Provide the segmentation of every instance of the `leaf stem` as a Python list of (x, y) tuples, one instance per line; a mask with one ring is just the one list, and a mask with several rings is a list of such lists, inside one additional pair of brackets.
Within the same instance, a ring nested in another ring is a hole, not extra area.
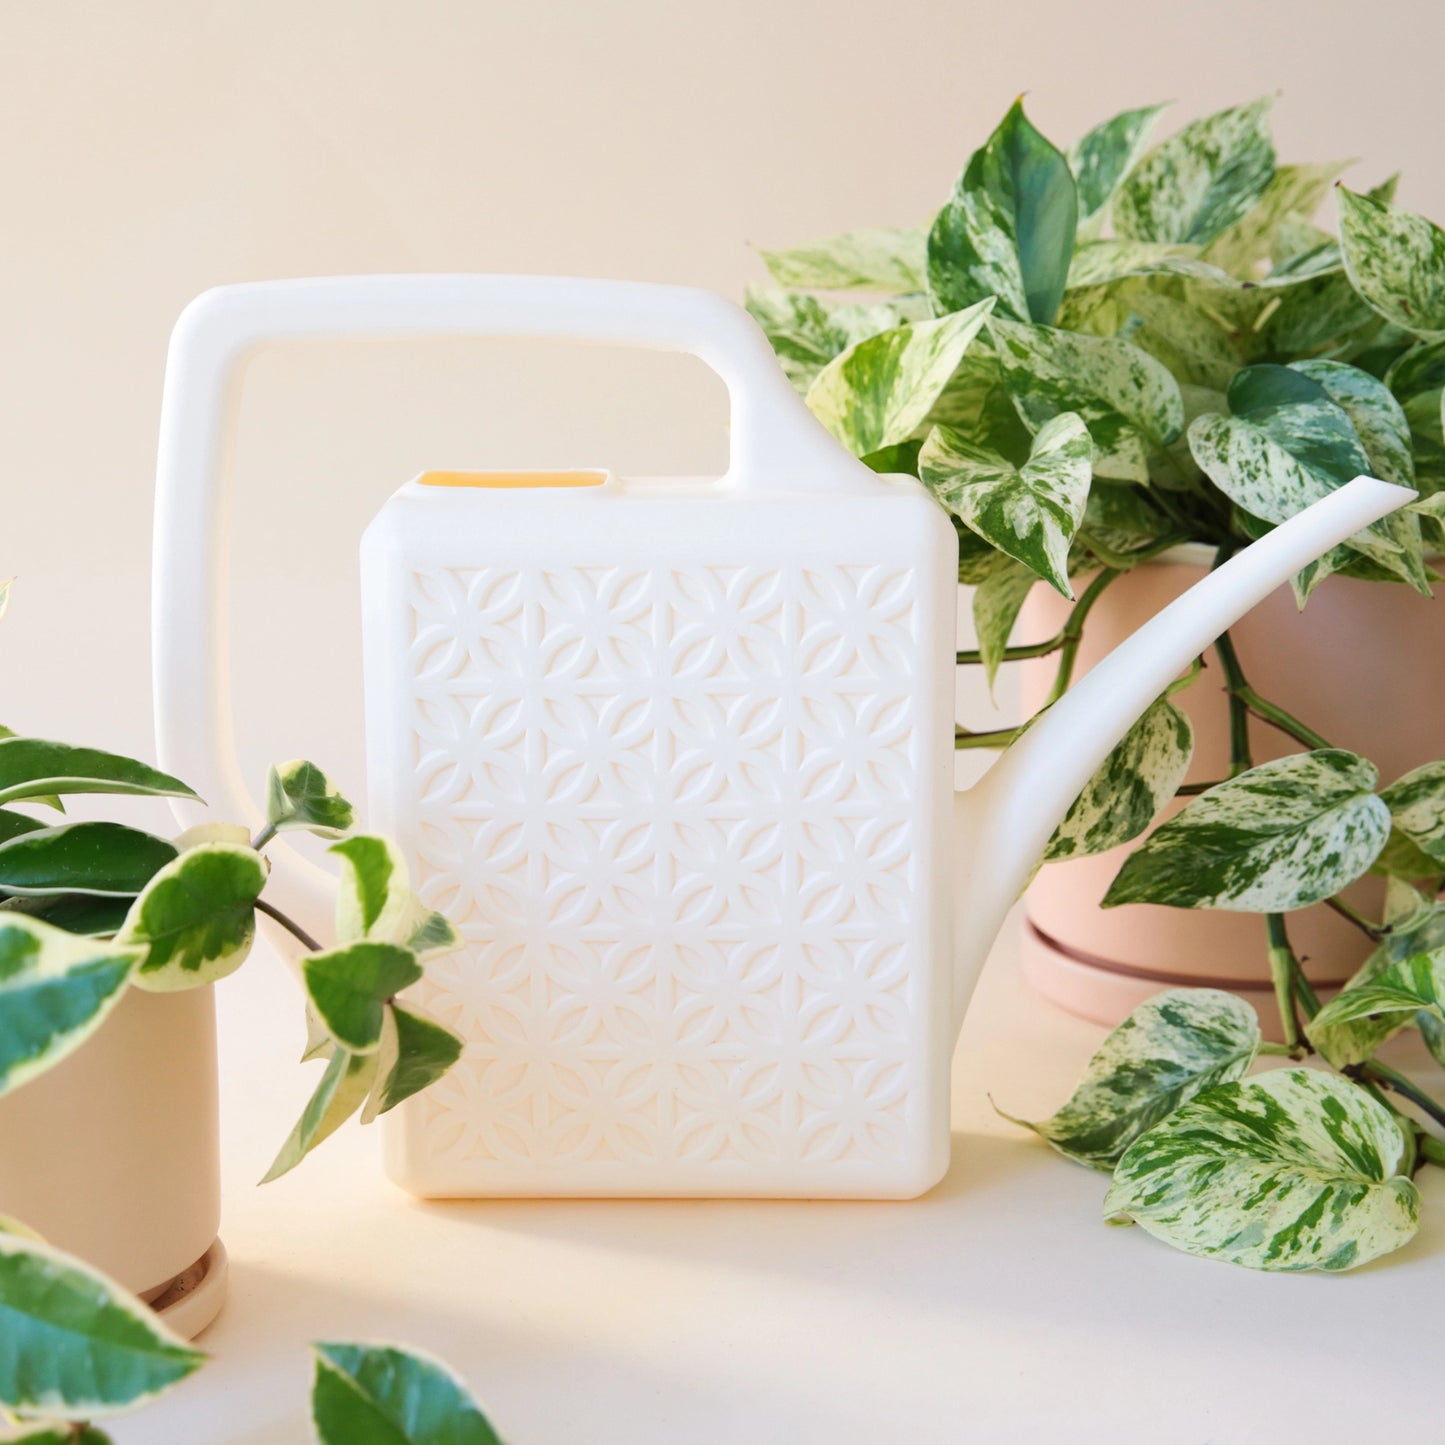
[(1058, 666), (1052, 687), (1044, 702), (1046, 708), (1063, 696), (1070, 684), (1087, 616), (1107, 587), (1122, 574), (1119, 570), (1106, 567), (1099, 572), (1081, 595), (1071, 611), (1061, 634), (1063, 639)]
[(1374, 1058), (1346, 1068), (1344, 1072), (1357, 1079), (1376, 1083), (1408, 1099), (1439, 1125), (1445, 1126), (1445, 1106), (1424, 1091), (1406, 1076)]
[(268, 822), (256, 835), (252, 840), (250, 846), (258, 852), (274, 839), (278, 831), (275, 822)]
[(1330, 742), (1284, 709), (1262, 697), (1246, 684), (1239, 691), (1239, 697), (1248, 711), (1306, 747), (1312, 749), (1328, 749), (1332, 746)]
[(1230, 720), (1230, 778), (1236, 777), (1252, 768), (1252, 755), (1248, 732), (1248, 708), (1243, 698), (1247, 684), (1229, 633), (1225, 631), (1217, 638), (1214, 644), (1225, 678)]
[[(1065, 643), (1065, 634), (1061, 631), (1043, 642), (1005, 647), (1002, 656), (1003, 661), (1016, 661), (1042, 657), (1059, 650)], [(956, 652), (956, 665), (982, 664), (983, 659), (981, 650), (964, 650)]]
[(298, 924), (273, 904), (262, 898), (258, 898), (255, 903), (256, 909), (270, 917), (289, 932), (311, 952), (323, 952), (323, 945)]
[(1343, 900), (1341, 896), (1334, 896), (1323, 900), (1325, 905), (1354, 925), (1373, 941), (1379, 942), (1393, 931), (1388, 925), (1375, 923)]
[(955, 750), (974, 748), (1005, 748), (1018, 738), (1025, 730), (1023, 726), (1017, 727), (975, 732), (962, 727), (955, 727)]
[(1445, 1167), (1445, 1142), (1430, 1135), (1422, 1135), (1419, 1139), (1418, 1144), (1420, 1157), (1425, 1161), (1440, 1167)]
[(1303, 1058), (1309, 1051), (1305, 1043), (1296, 1004), (1295, 986), (1298, 964), (1288, 938), (1283, 914), (1270, 913), (1265, 916), (1269, 941), (1268, 956), (1277, 1007), (1283, 1028), (1285, 1045), (1295, 1059)]

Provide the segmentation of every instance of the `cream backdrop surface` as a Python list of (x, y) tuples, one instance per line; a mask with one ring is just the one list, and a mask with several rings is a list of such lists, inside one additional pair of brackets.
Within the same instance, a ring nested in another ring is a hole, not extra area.
[[(22, 729), (144, 751), (150, 747), (147, 619), (152, 470), (163, 355), (172, 320), (191, 295), (217, 283), (288, 275), (403, 270), (549, 271), (700, 284), (734, 296), (763, 273), (748, 244), (788, 244), (857, 225), (918, 223), (941, 201), (962, 161), (1024, 88), (1034, 120), (1062, 145), (1115, 109), (1175, 97), (1174, 122), (1275, 89), (1278, 148), (1285, 159), (1358, 156), (1357, 183), (1403, 168), (1403, 202), (1445, 216), (1438, 73), (1445, 23), (1435, 2), (1160, 5), (893, 0), (887, 7), (772, 0), (705, 6), (668, 0), (408, 0), (253, 0), (249, 3), (5, 0), (0, 5), (0, 123), (6, 218), (0, 237), (0, 393), (4, 414), (0, 570), (22, 578), (3, 636), (6, 722)], [(388, 491), (426, 466), (601, 464), (636, 472), (719, 470), (725, 453), (722, 388), (690, 360), (540, 346), (432, 343), (424, 346), (299, 347), (266, 355), (247, 374), (237, 466), (235, 652), (243, 758), (254, 777), (273, 756), (314, 755), (352, 788), (362, 785), (355, 543)]]

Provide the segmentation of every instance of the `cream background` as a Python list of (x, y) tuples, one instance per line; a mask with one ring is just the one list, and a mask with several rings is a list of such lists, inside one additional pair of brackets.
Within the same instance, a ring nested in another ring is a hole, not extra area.
[[(1028, 88), (1031, 116), (1061, 145), (1116, 109), (1174, 96), (1176, 121), (1277, 88), (1278, 147), (1284, 159), (1360, 155), (1357, 183), (1404, 168), (1403, 202), (1445, 215), (1437, 76), (1445, 23), (1435, 3), (1215, 3), (1209, 7), (897, 0), (882, 8), (798, 0), (744, 0), (708, 7), (669, 0), (504, 4), (483, 0), (198, 3), (194, 0), (4, 0), (0, 5), (0, 131), (7, 220), (0, 238), (0, 390), (4, 445), (0, 571), (22, 577), (4, 634), (7, 722), (22, 729), (149, 750), (147, 613), (151, 487), (160, 381), (168, 329), (189, 296), (214, 283), (297, 274), (450, 269), (547, 271), (695, 283), (735, 296), (763, 273), (747, 243), (796, 244), (837, 229), (923, 220), (1017, 92)], [(425, 466), (603, 464), (637, 472), (718, 470), (725, 450), (721, 389), (691, 361), (564, 348), (440, 343), (424, 347), (301, 348), (270, 353), (248, 375), (237, 468), (237, 662), (244, 760), (254, 777), (271, 757), (311, 754), (359, 789), (361, 749), (355, 551), (363, 524), (395, 485)]]

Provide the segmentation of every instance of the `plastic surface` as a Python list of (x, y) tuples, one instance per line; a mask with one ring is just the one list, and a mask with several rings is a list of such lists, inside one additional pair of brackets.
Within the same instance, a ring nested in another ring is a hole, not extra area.
[[(1048, 712), (972, 791), (952, 801), (952, 717), (956, 541), (950, 524), (915, 480), (878, 478), (836, 446), (806, 412), (744, 312), (700, 293), (598, 282), (452, 277), (282, 283), (211, 293), (182, 317), (168, 370), (157, 529), (156, 678), (162, 761), (233, 810), (245, 800), (233, 773), (220, 627), (223, 496), (216, 480), (227, 377), (240, 354), (272, 337), (344, 333), (556, 335), (690, 350), (718, 369), (732, 395), (734, 446), (729, 473), (719, 480), (605, 480), (595, 485), (406, 485), (367, 529), (362, 562), (371, 824), (400, 840), (424, 898), (459, 924), (467, 947), (432, 966), (420, 999), (468, 1040), (460, 1065), (388, 1119), (387, 1160), (392, 1177), (419, 1194), (912, 1196), (939, 1180), (948, 1162), (948, 1058), (978, 969), (998, 925), (1072, 798), (1135, 718), (1214, 636), (1300, 567), (1414, 494), (1360, 478), (1254, 544), (1141, 629)], [(292, 889), (303, 922), (324, 936), (330, 909), (316, 883)]]

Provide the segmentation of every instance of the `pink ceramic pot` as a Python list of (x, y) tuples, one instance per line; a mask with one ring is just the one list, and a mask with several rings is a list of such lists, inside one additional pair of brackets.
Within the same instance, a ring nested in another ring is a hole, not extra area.
[[(1336, 745), (1359, 752), (1379, 766), (1383, 783), (1445, 753), (1445, 633), (1438, 607), (1404, 587), (1330, 577), (1301, 614), (1288, 587), (1279, 589), (1232, 630), (1241, 664), (1255, 689), (1295, 714)], [(1135, 904), (1104, 911), (1098, 903), (1135, 842), (1096, 857), (1046, 866), (1028, 891), (1025, 970), (1035, 989), (1072, 1012), (1112, 1026), (1148, 995), (1168, 986), (1222, 986), (1247, 997), (1277, 1030), (1260, 916)], [(1116, 580), (1090, 613), (1075, 678), (1206, 572), (1210, 553), (1200, 546), (1179, 549)], [(1370, 944), (1356, 929), (1324, 906), (1293, 915), (1290, 935), (1312, 981), (1322, 989), (1340, 984), (1359, 965)], [(1228, 772), (1228, 714), (1218, 662), (1211, 651), (1204, 676), (1174, 700), (1190, 715), (1197, 741), (1189, 781), (1219, 780)], [(1062, 626), (1070, 605), (1042, 585), (1033, 589), (1014, 636), (1018, 643), (1048, 638)], [(1038, 708), (1053, 681), (1055, 657), (1020, 664), (1025, 714)], [(1256, 762), (1298, 750), (1298, 745), (1266, 724), (1251, 719), (1251, 742)], [(1384, 886), (1366, 877), (1345, 896), (1377, 917)]]
[(212, 1320), (224, 1299), (226, 1257), (217, 1237), (220, 1209), (216, 1052), (213, 989), (150, 994), (131, 988), (92, 1038), (57, 1066), (0, 1100), (0, 1213), (21, 1220), (55, 1245), (79, 1256), (152, 1304), (180, 1334), (192, 1336)]

